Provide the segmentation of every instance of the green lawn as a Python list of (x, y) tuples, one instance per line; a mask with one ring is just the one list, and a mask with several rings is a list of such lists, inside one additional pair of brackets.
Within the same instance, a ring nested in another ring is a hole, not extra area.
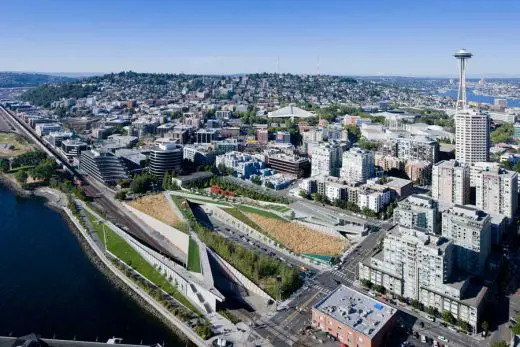
[(208, 199), (194, 198), (189, 197), (187, 199), (194, 202), (203, 204), (206, 203), (210, 203), (223, 206), (230, 206), (230, 204), (225, 202), (220, 202), (222, 201)]
[[(199, 315), (202, 315), (197, 308), (188, 301), (165, 277), (150, 264), (122, 238), (105, 225), (105, 227), (91, 214), (88, 211), (84, 210), (100, 239), (105, 245), (109, 251), (150, 281), (165, 291), (180, 302), (189, 309)], [(106, 245), (105, 242), (105, 236), (106, 238)]]
[(263, 232), (262, 228), (250, 219), (240, 210), (236, 207), (234, 207), (229, 209), (225, 209), (225, 212), (228, 213), (239, 220), (243, 222), (247, 225), (256, 230), (260, 232)]
[(188, 270), (194, 272), (201, 273), (200, 254), (199, 246), (198, 245), (195, 240), (190, 237), (189, 243), (188, 258)]
[(284, 206), (274, 205), (266, 205), (265, 207), (270, 209), (275, 210), (279, 212), (287, 212), (291, 210), (290, 208)]
[(243, 205), (239, 205), (238, 208), (242, 211), (244, 212), (255, 213), (262, 216), (269, 218), (285, 221), (287, 221), (287, 220), (274, 213), (259, 209), (249, 206)]

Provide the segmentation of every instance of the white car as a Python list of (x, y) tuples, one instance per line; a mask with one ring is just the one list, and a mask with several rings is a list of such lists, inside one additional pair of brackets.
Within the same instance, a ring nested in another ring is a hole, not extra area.
[(439, 347), (439, 343), (435, 340), (433, 342), (433, 346), (435, 347)]
[(421, 335), (421, 341), (422, 343), (426, 343), (427, 342), (426, 337), (425, 335)]
[(449, 342), (448, 339), (443, 336), (439, 335), (437, 339), (445, 343), (448, 343)]

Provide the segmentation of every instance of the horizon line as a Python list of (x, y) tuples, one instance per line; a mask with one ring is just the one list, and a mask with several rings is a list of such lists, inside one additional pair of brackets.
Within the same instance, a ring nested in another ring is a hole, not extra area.
[[(101, 76), (111, 74), (118, 74), (124, 72), (132, 72), (144, 74), (159, 74), (182, 75), (211, 76), (229, 76), (252, 75), (258, 74), (283, 75), (330, 76), (342, 77), (381, 78), (389, 77), (400, 78), (428, 78), (457, 79), (459, 74), (440, 74), (436, 75), (408, 74), (362, 74), (334, 73), (305, 73), (283, 72), (270, 72), (266, 71), (260, 72), (247, 72), (225, 73), (206, 73), (182, 72), (146, 72), (129, 70), (123, 70), (115, 72), (94, 72), (64, 71), (31, 71), (9, 70), (0, 71), (0, 73), (40, 74), (44, 75), (60, 77), (69, 77), (73, 75), (85, 77)], [(498, 73), (489, 73), (477, 74), (473, 73), (466, 76), (470, 79), (505, 79), (509, 78), (520, 79), (520, 73), (516, 74)]]

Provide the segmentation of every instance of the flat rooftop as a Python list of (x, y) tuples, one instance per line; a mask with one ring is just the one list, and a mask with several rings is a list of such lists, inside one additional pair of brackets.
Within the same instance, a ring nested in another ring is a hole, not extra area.
[(342, 285), (340, 285), (337, 289), (315, 305), (315, 309), (345, 325), (371, 338), (375, 336), (382, 327), (396, 314), (397, 310), (387, 305), (364, 294)]

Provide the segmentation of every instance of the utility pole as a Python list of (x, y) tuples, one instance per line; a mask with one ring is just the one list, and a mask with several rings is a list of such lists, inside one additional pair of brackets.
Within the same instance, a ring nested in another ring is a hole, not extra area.
[(104, 242), (105, 246), (105, 250), (108, 250), (107, 241), (106, 236), (105, 225), (103, 222), (102, 226), (103, 226)]

